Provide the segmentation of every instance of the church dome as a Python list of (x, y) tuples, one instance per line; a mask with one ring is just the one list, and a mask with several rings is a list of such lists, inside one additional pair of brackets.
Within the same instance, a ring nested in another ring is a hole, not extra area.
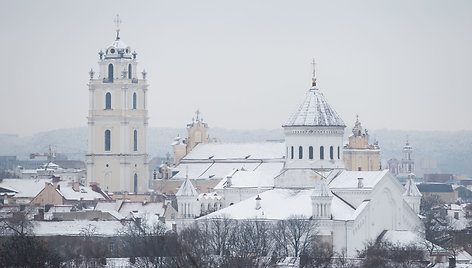
[(313, 86), (306, 94), (304, 100), (300, 104), (297, 109), (289, 118), (282, 127), (305, 126), (334, 126), (345, 127), (345, 124), (341, 118), (337, 113), (328, 103), (326, 99), (319, 89)]
[(107, 47), (105, 54), (105, 58), (131, 58), (132, 53), (131, 48), (131, 47), (126, 44), (122, 41), (121, 40), (119, 36), (117, 36), (116, 40), (111, 44)]

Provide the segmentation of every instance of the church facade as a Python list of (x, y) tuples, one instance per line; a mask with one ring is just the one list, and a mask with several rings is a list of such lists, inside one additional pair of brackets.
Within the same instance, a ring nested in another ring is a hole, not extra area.
[(177, 195), (179, 205), (178, 228), (182, 228), (191, 222), (224, 217), (239, 220), (261, 220), (273, 222), (288, 219), (294, 216), (317, 221), (319, 234), (324, 241), (328, 241), (336, 252), (346, 251), (349, 256), (354, 256), (364, 247), (364, 243), (377, 238), (383, 231), (396, 230), (421, 232), (422, 226), (418, 213), (421, 196), (414, 183), (408, 184), (408, 190), (387, 170), (381, 171), (354, 171), (346, 170), (343, 159), (343, 137), (345, 125), (342, 119), (328, 103), (322, 92), (316, 86), (316, 80), (314, 77), (312, 86), (307, 92), (305, 98), (283, 126), (285, 135), (285, 155), (281, 166), (268, 166), (263, 170), (234, 170), (224, 178), (215, 188), (216, 192), (211, 195), (217, 200), (214, 211), (203, 211), (201, 196), (197, 193), (188, 179), (183, 183)]
[(147, 192), (149, 187), (149, 180), (147, 144), (148, 113), (147, 108), (147, 96), (148, 86), (145, 72), (142, 73), (142, 79), (138, 79), (137, 64), (137, 53), (122, 41), (119, 34), (119, 29), (117, 29), (116, 38), (104, 51), (99, 52), (99, 70), (97, 78), (94, 71), (90, 70), (89, 93), (88, 134), (88, 148), (86, 157), (87, 177), (88, 183), (97, 183), (102, 190), (112, 192), (125, 192), (140, 193)]

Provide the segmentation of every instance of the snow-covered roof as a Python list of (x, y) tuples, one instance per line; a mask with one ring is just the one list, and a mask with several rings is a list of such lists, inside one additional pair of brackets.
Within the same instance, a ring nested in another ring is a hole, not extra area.
[(182, 161), (193, 159), (210, 159), (214, 160), (219, 159), (239, 159), (243, 160), (274, 159), (283, 159), (285, 155), (285, 143), (279, 142), (260, 142), (256, 143), (201, 143), (196, 146), (184, 157)]
[(382, 171), (344, 171), (330, 181), (329, 184), (330, 189), (334, 189), (339, 188), (343, 189), (348, 188), (358, 188), (359, 178), (362, 178), (363, 188), (372, 188), (384, 177), (388, 170)]
[(70, 183), (65, 181), (62, 181), (57, 183), (60, 187), (58, 190), (61, 195), (67, 200), (88, 200), (105, 199), (105, 197), (100, 193), (93, 191), (91, 187), (78, 186), (79, 191), (75, 191)]
[(94, 221), (81, 220), (77, 221), (34, 221), (34, 231), (35, 235), (40, 236), (53, 236), (57, 235), (72, 236), (80, 236), (86, 230), (94, 230), (93, 234), (99, 236), (112, 236), (117, 235), (118, 231), (122, 228), (122, 224), (118, 221)]
[(158, 215), (163, 216), (165, 212), (164, 202), (140, 202), (124, 201), (118, 200), (120, 201), (101, 201), (96, 204), (95, 210), (97, 210), (110, 213), (113, 216), (118, 219), (123, 219), (128, 218), (132, 215), (135, 217), (141, 217), (145, 216), (149, 218), (154, 215)]
[[(270, 188), (274, 187), (274, 177), (279, 174), (283, 167), (283, 163), (262, 163), (255, 168), (255, 170), (239, 169), (233, 171), (222, 179), (213, 189), (222, 189), (226, 187), (241, 188), (255, 188), (259, 187), (264, 188)], [(228, 176), (231, 182), (231, 185), (228, 185)]]
[[(398, 230), (394, 231), (392, 230), (388, 230), (382, 235), (382, 240), (390, 242), (395, 245), (399, 246), (403, 246), (414, 245), (420, 249), (425, 250), (423, 251), (428, 251), (428, 246), (426, 245), (431, 245), (431, 243), (422, 238), (415, 233), (405, 230)], [(433, 249), (433, 254), (450, 254), (446, 250), (436, 245), (434, 251)]]
[(164, 215), (165, 210), (163, 202), (144, 202), (146, 203), (140, 202), (123, 202), (119, 211), (122, 215), (126, 215), (130, 213), (130, 212), (137, 211), (144, 213), (148, 213), (152, 215), (159, 214), (160, 216)]
[(304, 100), (300, 104), (297, 109), (289, 118), (282, 127), (303, 126), (336, 126), (345, 127), (345, 124), (341, 118), (337, 113), (328, 103), (326, 99), (319, 89), (312, 87), (306, 94)]
[[(220, 210), (207, 215), (201, 218), (228, 217), (234, 219), (267, 219), (276, 220), (287, 219), (294, 215), (299, 215), (308, 218), (312, 216), (312, 203), (311, 196), (313, 193), (313, 189), (302, 190), (286, 189), (280, 188), (266, 191), (259, 194), (261, 207), (260, 209), (256, 209), (256, 205), (255, 196)], [(334, 196), (332, 201), (331, 208), (332, 215), (334, 220), (352, 220), (355, 210), (339, 198)]]
[(406, 189), (403, 195), (405, 196), (420, 197), (423, 195), (421, 193), (414, 182), (412, 178), (410, 178), (405, 185), (405, 189)]
[(0, 187), (6, 187), (15, 191), (16, 193), (13, 197), (20, 198), (32, 198), (36, 196), (44, 187), (46, 182), (51, 184), (52, 180), (50, 179), (3, 179), (0, 183)]
[(124, 43), (124, 42), (120, 40), (122, 39), (118, 39), (114, 40), (112, 44), (110, 44), (109, 48), (112, 47), (119, 49), (123, 49), (128, 48), (130, 47)]
[(197, 196), (198, 194), (194, 187), (190, 181), (189, 179), (186, 179), (181, 186), (176, 194), (176, 196)]

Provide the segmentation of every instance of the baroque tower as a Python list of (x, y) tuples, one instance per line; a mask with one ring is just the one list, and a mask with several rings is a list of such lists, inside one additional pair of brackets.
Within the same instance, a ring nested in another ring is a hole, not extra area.
[(405, 145), (402, 150), (402, 156), (401, 165), (402, 173), (406, 173), (409, 174), (414, 172), (414, 161), (412, 158), (413, 149), (408, 140), (407, 140)]
[(346, 170), (355, 171), (380, 171), (380, 149), (376, 141), (374, 144), (369, 144), (369, 135), (367, 129), (363, 129), (358, 117), (358, 115), (356, 120), (355, 125), (352, 130), (352, 134), (349, 138), (349, 142), (344, 148), (344, 162)]
[(137, 53), (132, 51), (130, 46), (121, 41), (119, 28), (120, 20), (118, 15), (116, 21), (117, 27), (115, 40), (106, 49), (104, 53), (101, 49), (99, 55), (99, 72), (96, 78), (93, 70), (90, 71), (89, 92), (88, 137), (88, 151), (86, 156), (87, 174), (87, 182), (92, 183), (97, 183), (103, 190), (111, 192), (126, 192), (142, 193), (148, 191), (149, 180), (147, 144), (147, 128), (148, 124), (147, 103), (147, 95), (148, 85), (146, 79), (146, 71), (142, 72), (142, 79), (138, 79), (137, 72)]

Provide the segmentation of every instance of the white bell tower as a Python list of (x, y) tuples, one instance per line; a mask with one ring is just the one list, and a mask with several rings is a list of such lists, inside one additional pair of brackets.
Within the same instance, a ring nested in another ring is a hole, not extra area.
[(140, 193), (147, 192), (149, 187), (149, 180), (147, 144), (147, 128), (148, 124), (147, 99), (148, 85), (146, 79), (146, 71), (142, 72), (142, 79), (138, 79), (137, 72), (137, 53), (132, 51), (130, 46), (126, 45), (120, 38), (119, 24), (122, 23), (118, 15), (115, 21), (117, 25), (116, 38), (112, 44), (108, 46), (104, 52), (100, 49), (99, 56), (99, 72), (96, 78), (93, 70), (90, 71), (89, 92), (88, 137), (88, 151), (86, 156), (87, 176), (88, 183), (97, 183), (102, 190), (112, 192), (121, 192)]

